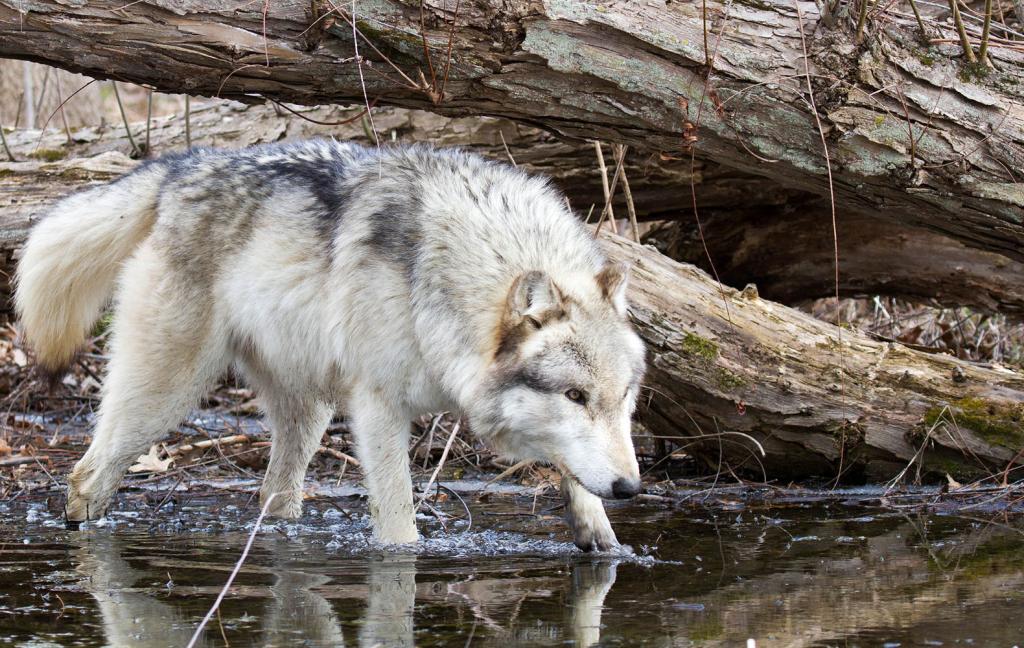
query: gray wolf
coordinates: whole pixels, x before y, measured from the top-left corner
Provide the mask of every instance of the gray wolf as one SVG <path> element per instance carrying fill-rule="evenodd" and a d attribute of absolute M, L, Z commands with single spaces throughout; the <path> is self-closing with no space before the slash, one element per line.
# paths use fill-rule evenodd
<path fill-rule="evenodd" d="M 274 438 L 261 494 L 271 513 L 288 519 L 300 515 L 304 473 L 335 410 L 347 413 L 364 469 L 375 538 L 385 544 L 417 541 L 408 451 L 411 420 L 424 412 L 451 411 L 465 415 L 475 433 L 503 454 L 551 463 L 561 469 L 569 520 L 579 547 L 609 549 L 617 544 L 600 498 L 629 498 L 641 489 L 629 426 L 645 366 L 643 345 L 627 320 L 627 267 L 607 262 L 595 242 L 547 181 L 466 152 L 422 147 L 367 148 L 333 141 L 311 141 L 230 151 L 206 149 L 156 159 L 112 183 L 65 198 L 32 231 L 17 270 L 16 307 L 41 369 L 57 374 L 65 370 L 106 303 L 116 291 L 110 358 L 93 442 L 70 476 L 65 515 L 72 522 L 101 517 L 128 466 L 173 427 L 231 365 L 260 395 Z"/>

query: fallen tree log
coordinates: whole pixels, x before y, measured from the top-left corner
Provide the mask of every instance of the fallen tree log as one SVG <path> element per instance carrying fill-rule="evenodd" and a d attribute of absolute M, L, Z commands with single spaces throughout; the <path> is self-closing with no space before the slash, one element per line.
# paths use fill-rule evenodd
<path fill-rule="evenodd" d="M 838 223 L 840 281 L 838 287 L 841 297 L 887 295 L 951 306 L 969 306 L 980 311 L 1021 317 L 1024 313 L 1024 262 L 989 252 L 968 248 L 961 242 L 929 230 L 858 214 L 847 214 Z M 817 198 L 780 207 L 763 206 L 755 209 L 709 210 L 702 215 L 702 237 L 689 219 L 668 223 L 652 235 L 657 248 L 676 260 L 696 265 L 710 272 L 709 255 L 720 280 L 735 287 L 755 283 L 762 297 L 788 304 L 835 296 L 834 251 L 828 206 Z"/>
<path fill-rule="evenodd" d="M 640 220 L 672 220 L 658 235 L 659 248 L 673 258 L 707 268 L 710 255 L 722 280 L 731 286 L 755 282 L 765 297 L 788 304 L 834 295 L 831 226 L 826 204 L 813 194 L 786 189 L 765 178 L 743 174 L 713 163 L 697 161 L 691 174 L 689 161 L 635 153 L 627 156 L 625 169 Z M 960 242 L 928 230 L 852 214 L 839 220 L 841 289 L 843 295 L 875 294 L 934 300 L 948 306 L 968 306 L 1011 314 L 1024 313 L 1024 264 L 998 254 L 967 248 Z M 540 129 L 498 118 L 449 118 L 421 111 L 385 107 L 375 110 L 374 123 L 383 139 L 466 146 L 497 160 L 512 160 L 531 172 L 551 176 L 582 215 L 603 205 L 601 176 L 591 144 L 559 140 Z M 74 173 L 44 163 L 92 157 L 104 153 L 133 151 L 122 125 L 74 129 L 69 140 L 64 130 L 16 130 L 6 137 L 18 163 L 3 166 L 0 196 L 0 319 L 7 317 L 14 256 L 34 219 L 55 199 L 74 190 L 79 182 Z M 332 107 L 302 109 L 301 117 L 271 106 L 247 106 L 230 101 L 194 106 L 189 120 L 192 145 L 239 147 L 290 138 L 327 136 L 373 144 L 359 120 L 338 124 L 358 116 L 361 109 L 344 110 Z M 130 125 L 136 142 L 149 141 L 151 157 L 187 147 L 183 114 L 153 119 L 148 128 L 144 122 Z M 704 235 L 699 237 L 688 198 L 691 180 L 697 193 Z M 627 211 L 619 191 L 614 204 L 617 216 L 624 217 Z M 91 169 L 96 180 L 104 180 L 99 168 Z"/>
<path fill-rule="evenodd" d="M 128 80 L 168 91 L 260 101 L 265 97 L 307 104 L 377 101 L 454 115 L 497 115 L 539 125 L 569 138 L 613 140 L 685 158 L 693 144 L 701 157 L 824 196 L 830 192 L 817 119 L 828 142 L 840 215 L 858 211 L 943 233 L 970 246 L 1024 260 L 1024 187 L 1017 176 L 1024 163 L 1024 53 L 995 39 L 988 53 L 996 68 L 983 71 L 962 63 L 955 32 L 925 6 L 926 18 L 942 39 L 926 47 L 911 16 L 888 5 L 873 13 L 863 45 L 854 45 L 844 19 L 830 28 L 813 2 L 798 0 L 690 3 L 579 3 L 560 0 L 489 0 L 461 4 L 388 0 L 360 6 L 358 16 L 322 0 L 233 5 L 203 0 L 68 3 L 57 0 L 0 0 L 0 55 L 38 61 L 99 77 Z M 807 95 L 808 77 L 815 87 L 813 98 Z"/>
<path fill-rule="evenodd" d="M 909 464 L 919 463 L 923 474 L 947 472 L 960 479 L 1024 462 L 1018 453 L 1024 446 L 1024 376 L 996 367 L 986 367 L 872 340 L 856 331 L 838 329 L 801 312 L 759 298 L 754 291 L 722 288 L 697 268 L 672 261 L 651 248 L 606 233 L 602 241 L 612 257 L 634 264 L 631 292 L 633 318 L 649 349 L 648 391 L 641 408 L 641 417 L 652 434 L 673 439 L 710 463 L 724 462 L 735 469 L 776 477 L 832 476 L 890 478 Z M 109 151 L 93 157 L 0 164 L 5 186 L 17 187 L 21 165 L 33 165 L 34 187 L 47 187 L 39 178 L 48 177 L 61 191 L 16 189 L 13 193 L 33 203 L 38 211 L 67 191 L 93 181 L 107 181 L 137 165 L 121 152 Z M 764 457 L 757 451 L 755 441 L 765 449 Z"/>
<path fill-rule="evenodd" d="M 631 314 L 648 348 L 648 394 L 640 417 L 655 436 L 673 439 L 715 466 L 721 462 L 745 472 L 772 477 L 842 476 L 846 479 L 889 479 L 910 465 L 923 474 L 948 474 L 965 480 L 1024 463 L 1024 376 L 1004 368 L 974 364 L 943 355 L 912 350 L 898 344 L 876 341 L 855 330 L 840 329 L 801 312 L 760 298 L 756 290 L 722 287 L 697 267 L 678 263 L 648 248 L 608 234 L 603 243 L 613 258 L 632 263 Z"/>
<path fill-rule="evenodd" d="M 10 315 L 10 278 L 13 274 L 15 257 L 32 223 L 40 219 L 51 202 L 79 188 L 83 179 L 101 183 L 127 171 L 133 165 L 126 155 L 134 150 L 122 125 L 79 128 L 71 132 L 71 140 L 63 130 L 17 130 L 6 136 L 16 162 L 0 162 L 0 320 Z M 514 162 L 530 172 L 543 174 L 553 179 L 582 214 L 603 207 L 601 176 L 592 145 L 562 141 L 537 128 L 497 118 L 449 118 L 421 111 L 385 107 L 375 110 L 374 124 L 384 141 L 427 142 L 442 146 L 465 146 L 494 159 Z M 645 218 L 672 218 L 679 214 L 679 193 L 693 182 L 700 192 L 700 207 L 715 210 L 738 208 L 754 200 L 765 205 L 784 205 L 801 193 L 785 189 L 764 178 L 745 175 L 711 162 L 697 162 L 692 171 L 688 161 L 657 159 L 645 154 L 626 157 L 625 173 L 630 180 L 634 202 Z M 270 106 L 248 106 L 230 101 L 193 106 L 188 127 L 191 145 L 239 147 L 297 138 L 320 136 L 373 144 L 372 138 L 358 118 L 361 111 L 324 107 L 301 110 L 300 115 Z M 148 141 L 151 157 L 186 148 L 187 140 L 184 115 L 173 115 L 130 125 L 136 143 Z M 621 198 L 613 203 L 619 216 L 625 217 L 626 208 Z M 89 160 L 106 153 L 118 153 L 99 160 Z"/>

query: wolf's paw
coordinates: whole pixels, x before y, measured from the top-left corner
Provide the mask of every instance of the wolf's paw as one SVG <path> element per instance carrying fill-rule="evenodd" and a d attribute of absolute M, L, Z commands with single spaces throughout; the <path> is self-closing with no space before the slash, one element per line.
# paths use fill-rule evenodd
<path fill-rule="evenodd" d="M 409 524 L 378 525 L 374 524 L 373 538 L 376 543 L 383 545 L 401 545 L 414 544 L 418 542 L 420 537 L 414 523 L 410 522 Z"/>
<path fill-rule="evenodd" d="M 267 508 L 267 515 L 270 516 L 285 519 L 298 519 L 302 513 L 302 491 L 290 492 L 277 492 L 271 500 L 271 494 L 261 490 L 261 508 Z"/>
<path fill-rule="evenodd" d="M 73 530 L 78 529 L 82 522 L 99 519 L 105 512 L 108 502 L 98 502 L 82 494 L 73 488 L 68 494 L 64 510 L 66 527 Z"/>
<path fill-rule="evenodd" d="M 620 545 L 610 525 L 604 520 L 605 524 L 592 526 L 588 525 L 581 525 L 574 529 L 574 544 L 584 552 L 612 552 L 619 549 Z"/>

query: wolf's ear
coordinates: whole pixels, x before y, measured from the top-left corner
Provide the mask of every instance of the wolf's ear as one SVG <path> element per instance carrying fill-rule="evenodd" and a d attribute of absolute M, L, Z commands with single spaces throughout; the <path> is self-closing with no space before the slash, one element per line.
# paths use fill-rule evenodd
<path fill-rule="evenodd" d="M 596 277 L 597 283 L 602 292 L 603 297 L 610 302 L 617 312 L 624 317 L 626 313 L 626 290 L 628 283 L 630 268 L 626 263 L 609 263 L 600 270 Z"/>
<path fill-rule="evenodd" d="M 545 322 L 562 316 L 565 312 L 565 303 L 562 293 L 546 273 L 539 271 L 529 271 L 520 275 L 513 283 L 508 295 L 507 308 L 507 315 L 512 322 L 516 324 L 527 321 L 535 328 L 540 328 Z"/>

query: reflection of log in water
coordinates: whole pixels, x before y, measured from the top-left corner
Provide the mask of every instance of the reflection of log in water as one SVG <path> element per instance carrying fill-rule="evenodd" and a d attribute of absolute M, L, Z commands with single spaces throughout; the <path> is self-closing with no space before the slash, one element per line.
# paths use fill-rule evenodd
<path fill-rule="evenodd" d="M 928 538 L 929 519 L 911 520 L 902 523 L 868 526 L 881 534 L 864 538 L 836 539 L 836 521 L 800 531 L 803 538 L 821 538 L 822 551 L 800 550 L 796 544 L 783 544 L 778 554 L 740 565 L 738 569 L 786 566 L 780 571 L 735 577 L 729 572 L 722 585 L 701 598 L 703 612 L 668 612 L 662 616 L 665 626 L 681 627 L 708 646 L 734 646 L 754 637 L 759 647 L 821 645 L 867 634 L 878 640 L 898 629 L 924 639 L 944 639 L 937 629 L 940 624 L 961 622 L 966 604 L 980 607 L 971 611 L 971 618 L 986 617 L 983 607 L 992 606 L 988 617 L 997 624 L 982 628 L 987 641 L 1010 646 L 1020 639 L 1024 624 L 1020 617 L 999 620 L 1005 612 L 997 604 L 1023 589 L 1024 580 L 1021 530 L 991 524 L 976 528 L 967 520 L 959 532 Z M 857 549 L 843 551 L 842 542 L 857 542 Z M 983 627 L 961 628 L 968 636 Z"/>

